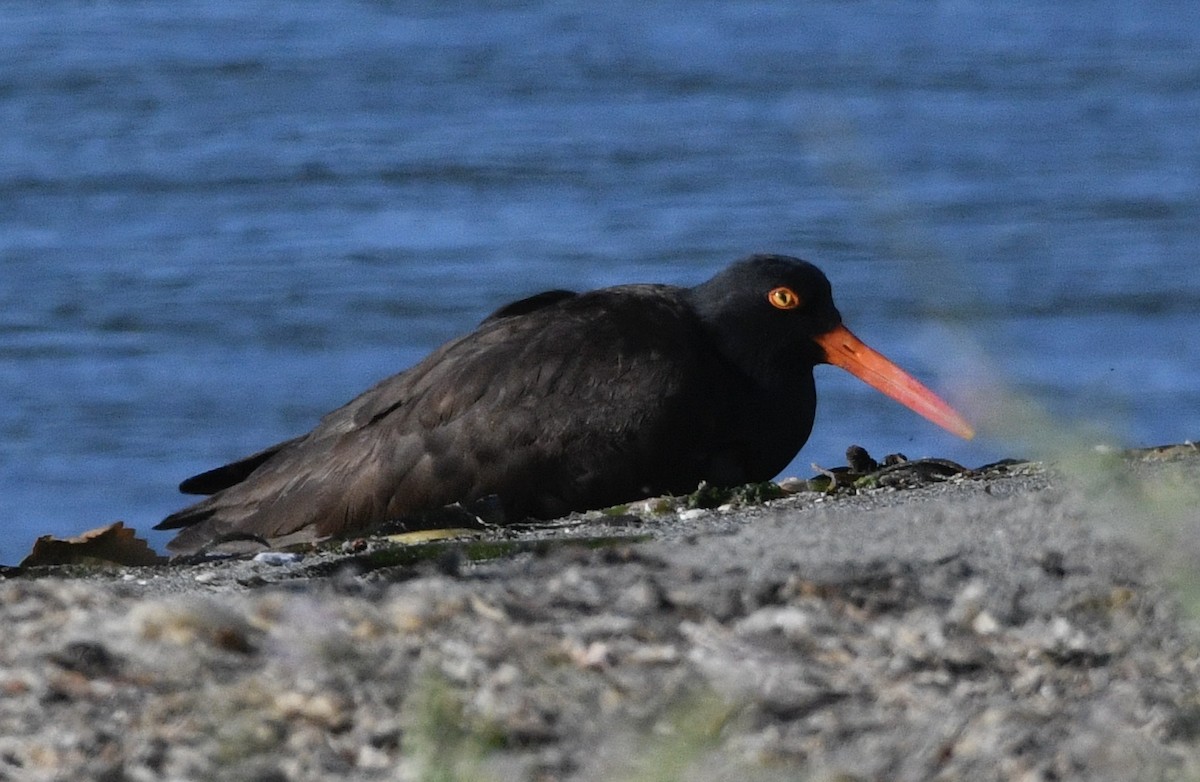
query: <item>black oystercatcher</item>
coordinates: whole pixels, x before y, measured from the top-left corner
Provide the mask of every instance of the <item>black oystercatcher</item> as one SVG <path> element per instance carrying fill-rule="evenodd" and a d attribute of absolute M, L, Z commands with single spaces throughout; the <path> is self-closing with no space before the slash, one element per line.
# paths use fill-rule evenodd
<path fill-rule="evenodd" d="M 182 482 L 180 491 L 213 496 L 167 517 L 155 529 L 184 528 L 167 547 L 189 553 L 221 539 L 249 536 L 279 545 L 349 533 L 408 514 L 496 495 L 509 519 L 557 517 L 571 511 L 603 507 L 648 496 L 690 492 L 702 481 L 725 486 L 769 480 L 788 464 L 810 435 L 816 402 L 812 367 L 823 362 L 840 366 L 944 428 L 969 439 L 973 430 L 951 407 L 843 327 L 827 279 L 814 265 L 787 256 L 759 255 L 738 262 L 699 286 L 626 285 L 582 293 L 551 291 L 509 304 L 485 319 L 475 331 L 443 345 L 414 367 L 388 378 L 327 416 L 309 433 Z"/>

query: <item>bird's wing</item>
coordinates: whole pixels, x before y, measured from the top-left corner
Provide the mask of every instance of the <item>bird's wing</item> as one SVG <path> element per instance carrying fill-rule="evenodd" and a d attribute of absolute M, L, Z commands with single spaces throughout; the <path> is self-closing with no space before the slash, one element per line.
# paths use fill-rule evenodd
<path fill-rule="evenodd" d="M 240 483 L 166 519 L 158 528 L 203 525 L 172 549 L 182 550 L 196 539 L 240 532 L 273 539 L 311 528 L 316 538 L 356 529 L 415 511 L 495 493 L 515 513 L 544 516 L 626 500 L 659 488 L 663 447 L 680 454 L 690 453 L 715 425 L 688 396 L 703 386 L 708 360 L 698 321 L 674 290 L 660 286 L 626 286 L 556 300 L 514 314 L 489 318 L 474 332 L 444 345 L 413 368 L 382 381 L 345 406 L 326 415 L 313 431 L 269 455 Z"/>
<path fill-rule="evenodd" d="M 278 443 L 246 457 L 190 477 L 180 483 L 179 490 L 186 494 L 210 495 L 243 481 L 262 465 L 280 452 L 296 444 L 305 438 L 301 436 Z M 482 321 L 481 325 L 505 318 L 527 314 L 578 295 L 571 291 L 555 289 L 512 302 L 496 310 Z M 378 387 L 363 395 L 361 402 L 378 402 L 380 397 L 387 398 L 386 390 Z M 391 382 L 401 376 L 394 376 L 380 385 L 397 385 Z M 329 417 L 334 420 L 341 420 L 340 410 Z M 330 420 L 331 428 L 335 426 Z"/>
<path fill-rule="evenodd" d="M 482 321 L 481 325 L 494 320 L 528 314 L 534 311 L 563 301 L 576 296 L 576 292 L 560 289 L 546 291 L 506 304 L 489 315 Z"/>
<path fill-rule="evenodd" d="M 281 451 L 299 442 L 303 437 L 297 437 L 274 445 L 231 463 L 192 476 L 180 483 L 179 490 L 186 494 L 210 495 L 243 481 L 259 467 Z"/>

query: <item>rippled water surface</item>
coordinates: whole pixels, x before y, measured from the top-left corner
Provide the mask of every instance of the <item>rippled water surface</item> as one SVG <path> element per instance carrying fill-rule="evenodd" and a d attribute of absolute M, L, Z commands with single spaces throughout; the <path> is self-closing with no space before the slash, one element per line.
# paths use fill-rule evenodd
<path fill-rule="evenodd" d="M 1002 387 L 1033 402 L 1066 428 L 1127 445 L 1175 441 L 1200 435 L 1200 132 L 1200 31 L 1188 2 L 851 2 L 558 4 L 334 2 L 64 2 L 8 3 L 0 33 L 0 522 L 0 563 L 17 561 L 39 533 L 68 534 L 120 518 L 144 530 L 185 501 L 173 488 L 182 477 L 298 433 L 377 379 L 405 367 L 506 300 L 550 287 L 584 288 L 629 281 L 699 282 L 738 256 L 763 249 L 807 256 L 827 270 L 849 325 L 985 424 L 977 441 L 962 444 L 833 368 L 817 370 L 822 402 L 814 435 L 790 471 L 839 462 L 846 444 L 980 463 L 1026 449 L 1030 439 L 1000 435 L 994 391 Z"/>

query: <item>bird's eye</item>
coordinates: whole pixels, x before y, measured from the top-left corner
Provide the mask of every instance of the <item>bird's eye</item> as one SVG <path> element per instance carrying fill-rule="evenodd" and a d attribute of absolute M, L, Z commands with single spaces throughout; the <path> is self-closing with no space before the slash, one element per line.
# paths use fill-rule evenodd
<path fill-rule="evenodd" d="M 771 305 L 779 309 L 788 310 L 796 308 L 800 306 L 802 302 L 799 296 L 791 289 L 785 286 L 780 286 L 768 291 L 767 298 Z"/>

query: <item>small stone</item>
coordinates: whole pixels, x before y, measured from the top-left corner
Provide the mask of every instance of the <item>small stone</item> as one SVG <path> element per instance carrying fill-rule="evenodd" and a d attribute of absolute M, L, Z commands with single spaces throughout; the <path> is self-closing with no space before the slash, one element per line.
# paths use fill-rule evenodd
<path fill-rule="evenodd" d="M 673 646 L 668 644 L 659 644 L 657 645 L 640 645 L 624 655 L 623 660 L 628 663 L 645 665 L 666 664 L 672 664 L 678 661 L 680 657 L 678 650 Z"/>
<path fill-rule="evenodd" d="M 809 481 L 795 476 L 790 476 L 781 480 L 778 484 L 781 490 L 788 494 L 794 494 L 809 490 Z"/>
<path fill-rule="evenodd" d="M 563 628 L 564 632 L 582 640 L 589 641 L 593 639 L 627 635 L 633 633 L 637 627 L 637 621 L 631 617 L 607 613 L 594 616 L 584 617 L 576 621 L 568 623 Z"/>
<path fill-rule="evenodd" d="M 1069 620 L 1061 616 L 1056 616 L 1052 618 L 1049 629 L 1051 636 L 1055 641 L 1064 642 L 1073 634 L 1074 629 Z"/>
<path fill-rule="evenodd" d="M 89 641 L 76 641 L 67 644 L 62 650 L 49 656 L 50 661 L 67 670 L 79 673 L 89 678 L 116 676 L 120 672 L 123 664 L 122 659 L 112 653 L 102 643 Z"/>
<path fill-rule="evenodd" d="M 272 551 L 265 551 L 257 554 L 252 558 L 252 561 L 275 566 L 280 566 L 294 564 L 304 559 L 300 554 L 295 553 Z"/>
<path fill-rule="evenodd" d="M 981 635 L 990 635 L 996 633 L 1000 628 L 1000 624 L 988 611 L 984 610 L 978 613 L 971 622 L 971 626 L 974 631 Z"/>
<path fill-rule="evenodd" d="M 656 609 L 663 605 L 666 599 L 661 586 L 647 577 L 623 589 L 616 599 L 614 607 L 621 612 L 637 615 L 647 613 Z"/>
<path fill-rule="evenodd" d="M 568 644 L 566 650 L 569 659 L 580 668 L 596 670 L 608 667 L 612 661 L 611 649 L 607 643 L 597 641 L 586 645 Z"/>
<path fill-rule="evenodd" d="M 777 633 L 792 640 L 808 637 L 811 633 L 812 619 L 808 612 L 794 607 L 787 606 L 783 607 L 767 607 L 759 609 L 736 624 L 735 631 L 738 635 L 760 635 Z"/>
<path fill-rule="evenodd" d="M 336 732 L 348 726 L 350 713 L 345 703 L 331 695 L 323 693 L 311 695 L 299 692 L 291 691 L 281 693 L 276 696 L 274 706 L 281 716 L 286 719 L 301 718 L 320 726 Z"/>
<path fill-rule="evenodd" d="M 371 770 L 383 770 L 391 767 L 394 763 L 393 758 L 386 752 L 368 744 L 359 747 L 355 759 L 356 768 Z"/>
<path fill-rule="evenodd" d="M 1047 574 L 1060 579 L 1066 575 L 1065 558 L 1061 551 L 1050 549 L 1043 551 L 1036 561 L 1042 570 Z"/>
<path fill-rule="evenodd" d="M 131 613 L 131 619 L 143 637 L 153 641 L 166 641 L 186 646 L 200 640 L 227 651 L 249 654 L 256 650 L 256 639 L 261 633 L 253 628 L 243 616 L 224 606 L 203 600 L 179 600 L 137 605 Z"/>
<path fill-rule="evenodd" d="M 954 624 L 963 625 L 969 625 L 976 617 L 982 609 L 987 590 L 981 581 L 972 581 L 962 588 L 955 597 L 947 615 L 947 619 Z"/>
<path fill-rule="evenodd" d="M 868 473 L 876 471 L 879 466 L 875 459 L 873 459 L 865 448 L 857 445 L 852 445 L 847 448 L 846 453 L 847 464 L 854 473 Z"/>

